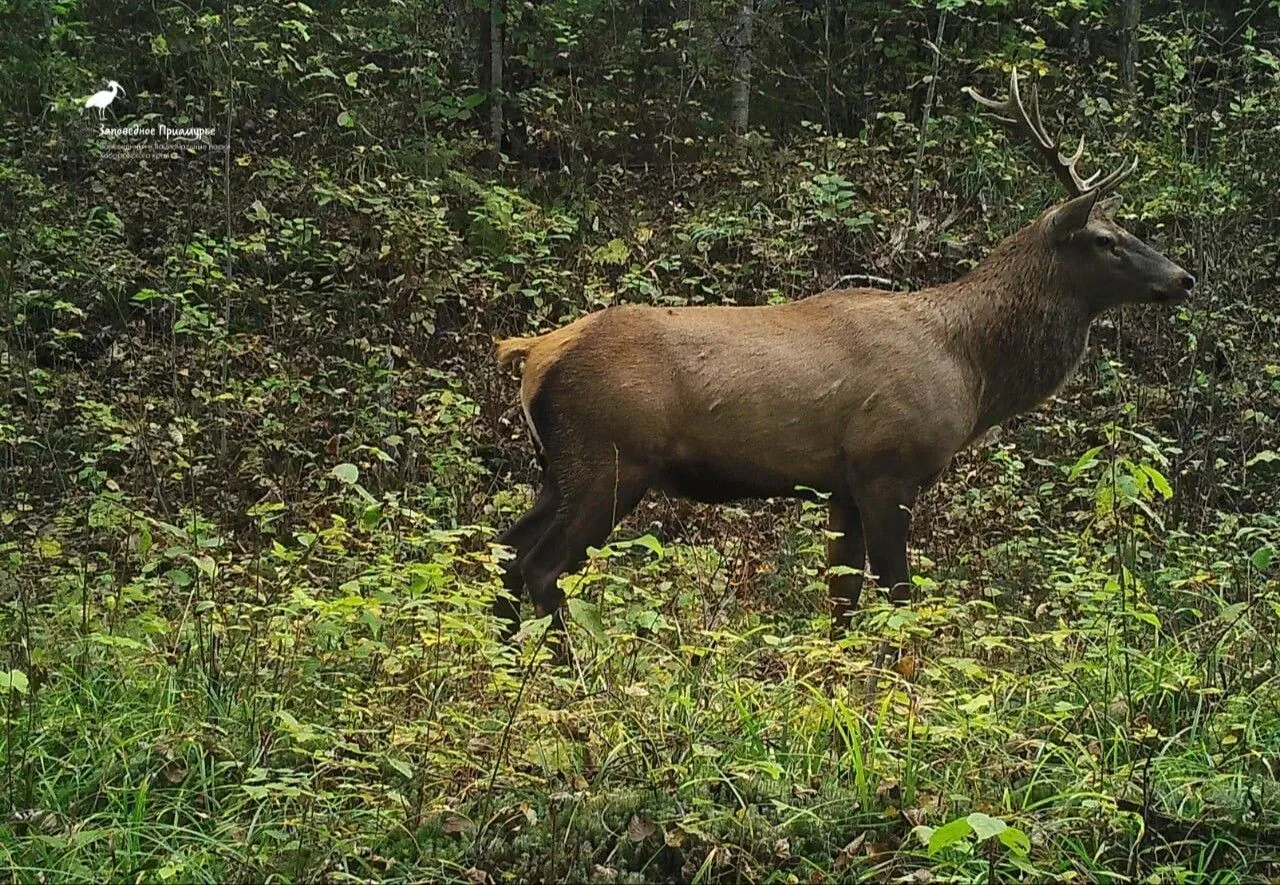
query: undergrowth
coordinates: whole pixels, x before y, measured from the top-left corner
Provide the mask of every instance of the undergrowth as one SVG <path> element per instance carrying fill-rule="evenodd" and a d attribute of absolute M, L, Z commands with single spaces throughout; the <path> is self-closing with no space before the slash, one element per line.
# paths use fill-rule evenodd
<path fill-rule="evenodd" d="M 108 491 L 64 530 L 95 541 L 73 551 L 51 533 L 28 551 L 7 544 L 7 624 L 30 654 L 23 671 L 10 671 L 3 737 L 6 800 L 13 809 L 2 851 L 14 879 L 212 881 L 385 879 L 818 880 L 866 875 L 1170 880 L 1199 874 L 1276 875 L 1279 826 L 1280 688 L 1275 662 L 1280 599 L 1270 561 L 1275 519 L 1224 520 L 1212 533 L 1134 539 L 1120 555 L 1103 533 L 1041 531 L 960 567 L 923 562 L 913 607 L 868 606 L 847 638 L 832 639 L 821 593 L 820 510 L 803 509 L 779 574 L 754 554 L 637 534 L 595 553 L 584 574 L 564 579 L 570 591 L 572 662 L 553 665 L 535 621 L 515 647 L 500 643 L 489 615 L 499 554 L 482 527 L 450 528 L 392 495 L 375 500 L 350 464 L 330 475 L 332 510 L 305 530 L 277 536 L 258 551 L 238 550 L 194 512 L 174 524 L 157 521 Z M 905 652 L 872 699 L 864 692 L 880 636 L 894 637 Z M 1104 494 L 1090 525 L 1124 516 Z M 783 608 L 771 585 L 799 590 Z M 963 490 L 954 483 L 935 496 L 953 503 Z M 1023 564 L 1012 583 L 1003 556 Z M 1089 454 L 1101 470 L 1116 453 Z"/>

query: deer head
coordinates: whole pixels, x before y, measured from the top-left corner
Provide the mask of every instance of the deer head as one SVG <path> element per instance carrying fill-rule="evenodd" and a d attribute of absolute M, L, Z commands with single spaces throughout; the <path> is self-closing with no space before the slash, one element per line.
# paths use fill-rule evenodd
<path fill-rule="evenodd" d="M 999 101 L 984 97 L 970 86 L 964 91 L 991 111 L 987 115 L 1027 138 L 1066 188 L 1071 199 L 1043 214 L 1036 224 L 1047 245 L 1052 249 L 1059 272 L 1066 276 L 1067 290 L 1079 293 L 1088 300 L 1092 313 L 1120 303 L 1183 301 L 1194 287 L 1194 277 L 1174 262 L 1154 250 L 1116 223 L 1114 216 L 1120 202 L 1118 195 L 1109 196 L 1137 169 L 1137 158 L 1103 177 L 1100 170 L 1085 178 L 1077 169 L 1086 144 L 1083 135 L 1070 157 L 1058 151 L 1055 141 L 1049 137 L 1042 121 L 1035 84 L 1031 84 L 1030 112 L 1022 100 L 1016 68 L 1011 75 L 1009 100 Z"/>

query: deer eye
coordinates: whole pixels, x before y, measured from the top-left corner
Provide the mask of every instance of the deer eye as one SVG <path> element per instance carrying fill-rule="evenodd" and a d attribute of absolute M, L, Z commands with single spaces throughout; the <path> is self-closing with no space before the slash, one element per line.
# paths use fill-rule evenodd
<path fill-rule="evenodd" d="M 1098 234 L 1095 239 L 1095 245 L 1100 249 L 1112 249 L 1115 245 L 1115 240 L 1111 235 L 1105 234 Z"/>

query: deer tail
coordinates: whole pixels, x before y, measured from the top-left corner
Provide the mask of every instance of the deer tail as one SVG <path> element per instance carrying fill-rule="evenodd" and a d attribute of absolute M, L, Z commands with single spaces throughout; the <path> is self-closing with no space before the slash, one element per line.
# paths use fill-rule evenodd
<path fill-rule="evenodd" d="M 496 359 L 501 368 L 509 368 L 525 359 L 533 348 L 545 336 L 536 336 L 532 337 L 517 337 L 495 340 Z"/>

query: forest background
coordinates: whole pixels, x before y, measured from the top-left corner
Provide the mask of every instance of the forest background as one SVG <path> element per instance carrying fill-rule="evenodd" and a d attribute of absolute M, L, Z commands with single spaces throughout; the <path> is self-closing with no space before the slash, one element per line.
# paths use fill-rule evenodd
<path fill-rule="evenodd" d="M 13 881 L 682 880 L 877 880 L 1250 881 L 1280 874 L 1280 556 L 1280 258 L 1280 5 L 1276 2 L 589 0 L 107 4 L 86 0 L 0 0 L 0 691 L 0 866 Z M 1086 135 L 1094 168 L 1139 156 L 1139 172 L 1126 184 L 1122 223 L 1198 275 L 1196 296 L 1180 308 L 1128 308 L 1098 321 L 1081 373 L 1051 403 L 965 454 L 918 506 L 913 544 L 918 601 L 909 611 L 869 604 L 845 640 L 828 639 L 821 509 L 783 502 L 710 509 L 652 498 L 568 586 L 573 665 L 548 665 L 534 625 L 509 649 L 488 616 L 499 554 L 488 543 L 527 502 L 536 473 L 511 379 L 492 362 L 491 336 L 537 332 L 611 303 L 754 304 L 805 297 L 849 278 L 906 289 L 954 279 L 1062 194 L 1052 177 L 973 106 L 961 87 L 1002 94 L 1012 65 L 1038 84 L 1051 131 Z M 104 131 L 84 100 L 112 80 L 124 89 L 105 109 L 106 126 L 213 128 L 201 141 Z M 888 634 L 911 652 L 869 705 L 862 692 L 875 647 Z"/>

